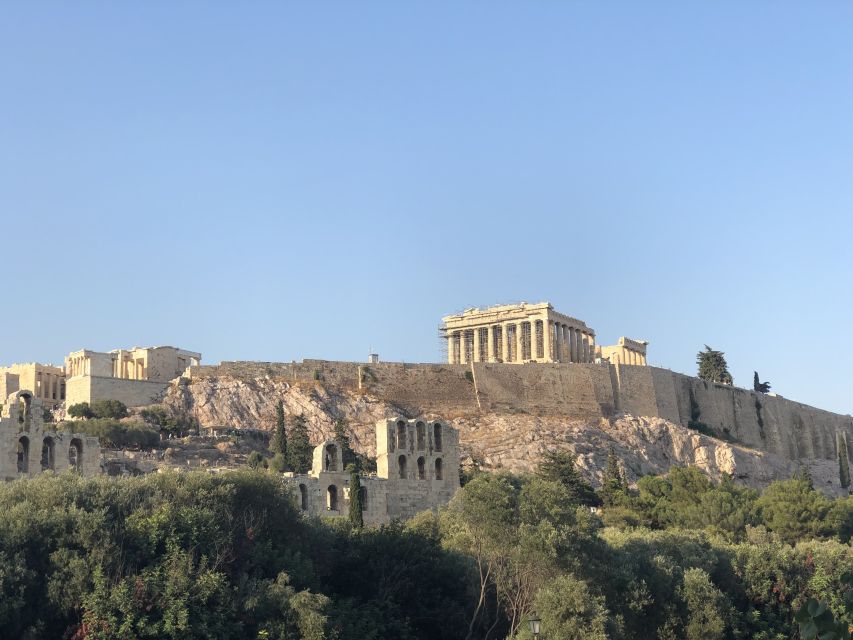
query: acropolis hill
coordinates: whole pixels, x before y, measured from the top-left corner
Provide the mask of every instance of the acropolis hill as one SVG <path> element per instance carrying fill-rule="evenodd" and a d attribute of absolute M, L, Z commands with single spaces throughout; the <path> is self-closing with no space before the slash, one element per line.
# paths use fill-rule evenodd
<path fill-rule="evenodd" d="M 491 469 L 532 470 L 545 449 L 570 448 L 578 454 L 578 464 L 595 483 L 611 446 L 619 453 L 631 481 L 644 474 L 665 472 L 673 465 L 695 464 L 715 478 L 726 472 L 743 482 L 757 486 L 794 474 L 800 466 L 808 466 L 818 488 L 834 494 L 846 493 L 839 481 L 839 456 L 849 458 L 849 443 L 853 442 L 853 419 L 779 397 L 714 383 L 645 364 L 648 342 L 622 337 L 613 347 L 595 345 L 595 332 L 580 320 L 557 312 L 546 303 L 535 305 L 503 305 L 444 317 L 443 329 L 448 342 L 447 363 L 409 364 L 373 361 L 365 363 L 305 359 L 301 362 L 223 362 L 218 365 L 200 365 L 200 354 L 175 350 L 175 354 L 191 353 L 190 366 L 169 384 L 164 382 L 157 400 L 173 414 L 196 419 L 201 427 L 273 428 L 276 404 L 281 400 L 288 414 L 305 414 L 314 445 L 332 437 L 334 421 L 344 417 L 352 430 L 354 448 L 374 456 L 376 422 L 401 417 L 445 420 L 458 430 L 461 459 Z M 139 355 L 138 380 L 120 380 L 124 392 L 138 384 L 153 385 Z M 105 376 L 96 388 L 111 389 Z M 112 359 L 122 362 L 122 351 Z"/>

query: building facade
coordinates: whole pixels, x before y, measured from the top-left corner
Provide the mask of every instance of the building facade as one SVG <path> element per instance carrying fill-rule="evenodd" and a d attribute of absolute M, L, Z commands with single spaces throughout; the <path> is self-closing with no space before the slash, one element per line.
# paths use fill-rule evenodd
<path fill-rule="evenodd" d="M 43 418 L 44 406 L 41 399 L 28 390 L 18 390 L 7 396 L 0 415 L 0 478 L 8 480 L 24 477 L 31 477 L 46 471 L 62 472 L 71 470 L 88 477 L 98 475 L 101 471 L 101 452 L 98 439 L 84 434 L 52 431 L 46 428 Z"/>
<path fill-rule="evenodd" d="M 442 331 L 448 342 L 448 363 L 453 364 L 467 364 L 473 362 L 497 362 L 516 363 L 539 362 L 593 362 L 595 357 L 595 332 L 582 321 L 554 310 L 551 304 L 545 302 L 536 304 L 521 303 L 469 309 L 461 313 L 442 318 Z"/>
<path fill-rule="evenodd" d="M 647 358 L 646 356 L 648 341 L 636 340 L 624 337 L 620 337 L 616 345 L 599 347 L 598 356 L 602 359 L 614 364 L 647 366 Z"/>
<path fill-rule="evenodd" d="M 363 518 L 366 524 L 377 525 L 410 518 L 421 511 L 437 508 L 448 503 L 459 487 L 459 463 L 458 432 L 445 422 L 438 420 L 410 420 L 398 418 L 393 420 L 384 420 L 376 423 L 377 471 L 375 475 L 360 477 Z M 292 489 L 300 509 L 307 514 L 328 517 L 349 517 L 351 475 L 343 468 L 341 445 L 332 439 L 315 446 L 312 468 L 310 474 L 287 476 L 285 480 Z"/>
<path fill-rule="evenodd" d="M 17 391 L 26 389 L 42 401 L 44 407 L 52 409 L 64 402 L 66 393 L 65 373 L 63 368 L 45 364 L 33 363 L 23 363 L 0 368 L 0 398 L 5 398 Z"/>
<path fill-rule="evenodd" d="M 187 368 L 201 364 L 201 354 L 169 346 L 144 348 L 120 349 L 107 352 L 98 352 L 85 349 L 71 353 L 65 358 L 66 386 L 66 406 L 105 399 L 120 400 L 128 406 L 141 406 L 154 402 L 168 386 L 170 381 L 182 375 Z"/>

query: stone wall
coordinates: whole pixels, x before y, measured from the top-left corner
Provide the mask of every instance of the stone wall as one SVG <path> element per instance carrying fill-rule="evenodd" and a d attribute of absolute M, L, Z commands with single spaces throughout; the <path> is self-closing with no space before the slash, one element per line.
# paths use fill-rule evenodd
<path fill-rule="evenodd" d="M 75 376 L 66 380 L 66 407 L 83 402 L 90 403 L 94 400 L 106 399 L 119 400 L 129 407 L 142 406 L 155 402 L 168 387 L 169 383 L 96 376 Z"/>
<path fill-rule="evenodd" d="M 344 389 L 360 391 L 394 405 L 411 416 L 429 413 L 449 416 L 480 412 L 511 413 L 566 417 L 574 419 L 610 418 L 620 413 L 638 416 L 659 417 L 687 427 L 691 421 L 703 423 L 722 436 L 786 458 L 836 458 L 836 432 L 847 433 L 847 443 L 853 443 L 853 419 L 782 398 L 715 384 L 664 369 L 629 365 L 553 363 L 517 365 L 490 363 L 467 365 L 382 363 L 369 364 L 308 360 L 298 363 L 225 362 L 218 366 L 192 367 L 192 379 L 229 377 L 244 380 L 263 378 L 279 379 L 292 384 L 322 383 Z"/>

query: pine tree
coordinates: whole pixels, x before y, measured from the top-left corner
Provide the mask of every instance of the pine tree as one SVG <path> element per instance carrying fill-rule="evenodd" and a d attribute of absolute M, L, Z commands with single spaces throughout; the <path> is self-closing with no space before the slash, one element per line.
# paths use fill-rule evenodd
<path fill-rule="evenodd" d="M 313 453 L 309 438 L 306 419 L 301 414 L 292 419 L 292 425 L 289 440 L 287 454 L 287 462 L 290 469 L 296 473 L 306 473 L 311 469 Z"/>
<path fill-rule="evenodd" d="M 270 451 L 276 454 L 280 454 L 287 458 L 287 440 L 285 414 L 282 402 L 279 400 L 276 406 L 276 425 L 274 434 L 270 444 Z"/>
<path fill-rule="evenodd" d="M 611 506 L 618 503 L 621 497 L 625 495 L 627 490 L 627 484 L 625 480 L 613 447 L 611 446 L 609 450 L 607 461 L 601 488 L 599 494 L 605 506 Z"/>
<path fill-rule="evenodd" d="M 363 509 L 361 491 L 360 476 L 356 465 L 351 463 L 346 467 L 350 474 L 350 488 L 349 519 L 355 529 L 361 529 L 363 526 Z"/>
<path fill-rule="evenodd" d="M 727 368 L 727 364 L 723 352 L 711 349 L 708 345 L 705 345 L 705 351 L 700 351 L 697 355 L 698 373 L 698 377 L 705 380 L 721 384 L 729 385 L 733 385 L 733 379 Z"/>
<path fill-rule="evenodd" d="M 570 451 L 562 450 L 560 451 L 546 451 L 538 469 L 538 475 L 548 481 L 560 483 L 566 488 L 569 498 L 578 504 L 587 505 L 599 505 L 599 499 L 591 485 L 582 478 L 575 465 L 575 455 Z"/>

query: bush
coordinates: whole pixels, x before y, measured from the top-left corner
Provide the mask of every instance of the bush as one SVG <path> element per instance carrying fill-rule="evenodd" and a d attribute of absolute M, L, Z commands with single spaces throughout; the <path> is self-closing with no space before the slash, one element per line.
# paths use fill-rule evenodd
<path fill-rule="evenodd" d="M 92 415 L 96 418 L 103 418 L 122 419 L 128 417 L 128 411 L 125 404 L 117 400 L 100 400 L 93 402 L 90 406 Z"/>
<path fill-rule="evenodd" d="M 258 469 L 266 466 L 266 462 L 264 457 L 261 453 L 257 451 L 252 451 L 247 458 L 247 464 L 250 468 L 254 469 Z"/>
<path fill-rule="evenodd" d="M 93 417 L 94 415 L 90 407 L 88 402 L 82 402 L 70 406 L 67 412 L 69 417 L 80 419 L 88 419 Z"/>
<path fill-rule="evenodd" d="M 281 473 L 288 470 L 285 456 L 280 453 L 276 453 L 269 462 L 268 465 L 271 470 Z"/>

